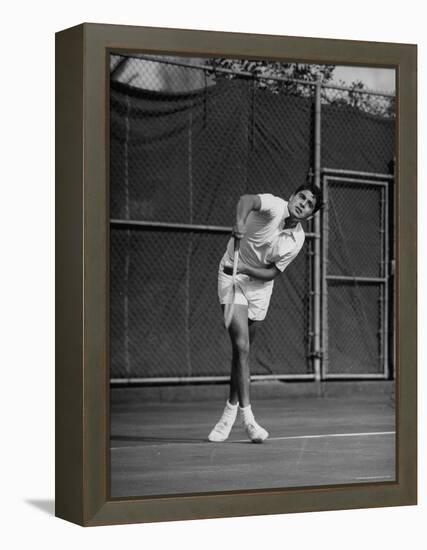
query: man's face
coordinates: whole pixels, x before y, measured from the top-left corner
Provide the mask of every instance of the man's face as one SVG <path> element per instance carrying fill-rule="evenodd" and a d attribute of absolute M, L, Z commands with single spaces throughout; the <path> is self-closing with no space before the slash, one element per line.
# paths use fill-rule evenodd
<path fill-rule="evenodd" d="M 307 190 L 301 190 L 291 196 L 288 203 L 288 209 L 291 216 L 296 219 L 304 220 L 310 217 L 313 213 L 316 204 L 316 200 L 311 191 Z"/>

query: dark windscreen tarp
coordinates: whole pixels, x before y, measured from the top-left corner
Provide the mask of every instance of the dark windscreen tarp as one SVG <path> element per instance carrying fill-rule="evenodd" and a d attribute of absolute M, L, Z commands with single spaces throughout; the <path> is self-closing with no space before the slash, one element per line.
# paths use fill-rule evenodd
<path fill-rule="evenodd" d="M 271 193 L 287 198 L 296 187 L 305 182 L 313 160 L 313 105 L 311 99 L 277 94 L 253 87 L 252 81 L 220 80 L 217 85 L 186 94 L 170 94 L 142 91 L 123 84 L 112 83 L 110 109 L 110 218 L 176 223 L 230 226 L 234 223 L 236 201 L 242 193 Z M 111 377 L 136 377 L 222 375 L 229 373 L 230 350 L 216 291 L 217 268 L 229 236 L 216 233 L 112 228 L 110 243 L 111 285 L 110 305 Z M 308 370 L 308 303 L 309 275 L 306 239 L 304 250 L 276 282 L 268 317 L 261 328 L 262 346 L 253 348 L 252 374 L 288 373 L 301 374 Z M 386 172 L 394 154 L 394 122 L 342 107 L 322 106 L 322 164 L 327 167 L 380 172 Z M 357 209 L 353 218 L 345 222 L 358 228 Z M 339 249 L 335 255 L 337 263 L 344 261 Z"/>

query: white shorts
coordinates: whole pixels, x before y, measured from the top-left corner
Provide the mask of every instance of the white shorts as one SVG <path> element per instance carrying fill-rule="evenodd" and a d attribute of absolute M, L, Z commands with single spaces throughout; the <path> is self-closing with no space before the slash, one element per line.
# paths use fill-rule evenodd
<path fill-rule="evenodd" d="M 255 321 L 261 321 L 265 319 L 268 309 L 274 284 L 274 281 L 264 281 L 242 274 L 238 274 L 236 280 L 235 304 L 245 305 L 248 306 L 248 319 Z M 232 276 L 224 273 L 223 269 L 225 262 L 225 257 L 223 257 L 219 265 L 218 278 L 218 295 L 221 305 L 231 303 L 233 295 L 232 290 Z"/>

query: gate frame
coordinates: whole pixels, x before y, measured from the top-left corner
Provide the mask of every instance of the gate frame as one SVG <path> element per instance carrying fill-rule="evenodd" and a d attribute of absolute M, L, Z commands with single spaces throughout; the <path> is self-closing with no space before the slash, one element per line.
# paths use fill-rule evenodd
<path fill-rule="evenodd" d="M 321 237 L 321 314 L 322 321 L 321 338 L 322 359 L 321 370 L 321 380 L 361 379 L 366 380 L 387 380 L 394 369 L 389 364 L 389 305 L 388 301 L 390 273 L 389 264 L 389 185 L 394 179 L 393 175 L 387 174 L 338 169 L 324 168 L 322 172 L 321 184 L 323 191 L 325 206 L 322 212 Z M 380 205 L 381 258 L 380 267 L 380 277 L 372 277 L 328 275 L 329 229 L 329 211 L 328 200 L 329 182 L 340 182 L 381 188 Z M 380 284 L 380 306 L 381 326 L 379 331 L 382 366 L 382 373 L 328 373 L 329 355 L 328 294 L 328 280 L 352 281 L 364 284 Z"/>

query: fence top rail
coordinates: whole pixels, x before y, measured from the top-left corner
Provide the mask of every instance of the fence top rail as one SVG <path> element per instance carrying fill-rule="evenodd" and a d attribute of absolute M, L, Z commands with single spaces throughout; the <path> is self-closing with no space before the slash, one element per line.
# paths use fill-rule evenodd
<path fill-rule="evenodd" d="M 321 89 L 331 89 L 360 94 L 373 95 L 391 98 L 395 97 L 395 93 L 379 92 L 368 89 L 360 90 L 344 86 L 328 84 L 323 84 L 321 80 L 317 81 L 311 81 L 275 76 L 269 76 L 257 74 L 256 72 L 242 71 L 202 64 L 198 65 L 181 61 L 175 61 L 154 55 L 152 56 L 141 54 L 133 54 L 113 53 L 113 55 L 138 59 L 150 62 L 167 64 L 207 72 L 228 74 L 256 80 L 266 80 L 298 84 L 310 87 L 316 87 L 320 81 Z"/>
<path fill-rule="evenodd" d="M 280 81 L 299 84 L 315 87 L 317 85 L 316 81 L 308 81 L 299 79 L 295 79 L 283 77 L 268 76 L 260 75 L 256 73 L 247 71 L 241 71 L 208 65 L 202 65 L 204 64 L 197 65 L 180 61 L 174 61 L 154 56 L 153 57 L 140 54 L 135 54 L 133 55 L 126 55 L 126 57 L 131 57 L 147 61 L 167 64 L 197 70 L 213 73 L 220 73 L 233 75 L 258 80 L 269 80 Z M 125 56 L 122 54 L 116 54 L 118 55 Z"/>

